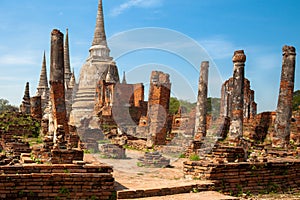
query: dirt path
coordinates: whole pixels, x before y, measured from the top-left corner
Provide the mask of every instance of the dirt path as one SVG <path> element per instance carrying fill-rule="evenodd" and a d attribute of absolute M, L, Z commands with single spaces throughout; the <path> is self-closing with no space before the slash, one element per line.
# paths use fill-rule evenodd
<path fill-rule="evenodd" d="M 136 151 L 130 150 L 126 150 L 126 154 L 129 159 L 106 159 L 100 158 L 99 154 L 85 154 L 85 160 L 91 162 L 99 162 L 108 164 L 113 166 L 114 171 L 113 175 L 116 181 L 116 190 L 137 189 L 150 189 L 175 186 L 181 186 L 186 184 L 195 183 L 210 183 L 209 181 L 189 180 L 185 179 L 183 173 L 182 164 L 186 159 L 177 159 L 171 158 L 171 164 L 172 168 L 146 168 L 137 166 L 138 158 L 143 156 L 143 152 Z M 206 191 L 208 192 L 191 193 L 171 195 L 167 196 L 141 198 L 138 199 L 143 200 L 203 200 L 215 200 L 244 199 L 244 198 L 237 198 L 229 196 L 224 195 L 217 192 L 211 191 Z M 300 200 L 300 194 L 289 195 L 287 194 L 273 194 L 269 195 L 262 195 L 245 198 L 251 200 L 276 200 L 283 199 L 296 200 Z"/>
<path fill-rule="evenodd" d="M 114 171 L 113 173 L 116 183 L 116 190 L 137 189 L 151 189 L 167 187 L 171 187 L 182 186 L 192 184 L 196 184 L 211 183 L 210 181 L 190 180 L 184 178 L 182 167 L 183 167 L 182 163 L 187 159 L 177 159 L 171 158 L 171 168 L 151 168 L 139 167 L 137 166 L 138 158 L 142 156 L 143 152 L 136 151 L 132 150 L 126 150 L 127 159 L 106 159 L 100 158 L 99 154 L 85 154 L 85 160 L 105 163 L 113 166 Z M 200 193 L 181 194 L 162 197 L 140 198 L 149 200 L 156 199 L 168 199 L 181 200 L 206 199 L 210 200 L 231 199 L 236 199 L 216 192 L 202 192 Z"/>

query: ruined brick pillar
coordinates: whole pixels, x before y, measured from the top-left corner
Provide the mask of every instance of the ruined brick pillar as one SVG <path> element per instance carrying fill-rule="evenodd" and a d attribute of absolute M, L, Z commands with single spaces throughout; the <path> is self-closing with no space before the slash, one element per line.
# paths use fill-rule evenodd
<path fill-rule="evenodd" d="M 20 112 L 22 112 L 24 114 L 30 114 L 30 99 L 29 86 L 29 82 L 27 82 L 25 88 L 25 90 L 22 103 L 20 106 Z"/>
<path fill-rule="evenodd" d="M 244 95 L 244 69 L 246 58 L 246 57 L 243 50 L 239 50 L 234 52 L 234 55 L 232 59 L 234 65 L 233 80 L 232 102 L 232 116 L 231 121 L 228 138 L 231 141 L 238 141 L 241 136 L 242 138 L 243 132 L 243 117 Z"/>
<path fill-rule="evenodd" d="M 290 125 L 292 114 L 292 106 L 294 86 L 295 70 L 295 59 L 296 55 L 295 48 L 291 46 L 285 46 L 282 48 L 283 54 L 282 65 L 281 78 L 277 108 L 276 114 L 275 127 L 275 131 L 272 138 L 272 145 L 275 147 L 285 147 L 289 144 L 290 136 Z"/>
<path fill-rule="evenodd" d="M 201 64 L 200 75 L 198 89 L 198 95 L 196 111 L 195 130 L 194 139 L 196 140 L 200 140 L 201 138 L 206 136 L 206 128 L 207 120 L 206 122 L 207 108 L 207 103 L 208 83 L 208 74 L 209 62 L 204 60 Z"/>
<path fill-rule="evenodd" d="M 253 119 L 257 114 L 257 104 L 254 99 L 254 92 L 255 91 L 251 90 L 251 97 L 250 108 L 250 112 L 249 110 L 250 114 L 250 119 Z"/>
<path fill-rule="evenodd" d="M 41 96 L 35 96 L 30 98 L 31 115 L 34 118 L 40 121 L 42 120 L 42 113 L 43 115 L 42 107 Z"/>
<path fill-rule="evenodd" d="M 150 81 L 150 85 L 148 101 L 148 109 L 149 131 L 149 136 L 147 139 L 147 146 L 150 147 L 153 145 L 161 145 L 165 144 L 166 135 L 167 131 L 167 121 L 169 109 L 170 93 L 171 84 L 169 79 L 169 75 L 159 71 L 152 71 Z"/>
<path fill-rule="evenodd" d="M 69 134 L 68 124 L 67 117 L 65 101 L 65 96 L 64 73 L 64 57 L 63 38 L 63 34 L 58 30 L 54 29 L 51 34 L 51 41 L 50 74 L 50 97 L 52 108 L 52 114 L 54 123 L 54 127 L 55 141 L 61 141 L 60 138 L 65 138 L 65 134 Z"/>
<path fill-rule="evenodd" d="M 232 117 L 232 98 L 233 82 L 233 78 L 228 79 L 230 80 L 225 81 L 223 85 L 222 84 L 221 93 L 220 110 L 220 116 L 223 117 Z"/>

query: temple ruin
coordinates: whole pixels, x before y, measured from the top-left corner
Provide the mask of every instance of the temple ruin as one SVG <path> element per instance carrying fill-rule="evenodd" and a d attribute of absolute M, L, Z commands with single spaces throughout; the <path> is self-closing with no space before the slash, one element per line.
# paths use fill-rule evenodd
<path fill-rule="evenodd" d="M 72 105 L 72 110 L 70 116 L 70 124 L 76 126 L 81 135 L 90 133 L 86 130 L 98 131 L 100 135 L 101 131 L 94 110 L 96 94 L 96 83 L 101 80 L 106 80 L 106 78 L 109 78 L 111 82 L 118 83 L 119 79 L 118 70 L 116 64 L 110 56 L 110 50 L 107 44 L 105 31 L 104 26 L 104 20 L 103 13 L 102 0 L 100 0 L 98 4 L 98 9 L 94 37 L 91 48 L 89 50 L 89 56 L 86 61 L 86 63 L 82 66 L 79 77 L 78 84 L 74 98 L 74 102 Z M 101 138 L 99 135 L 98 138 Z"/>
<path fill-rule="evenodd" d="M 196 105 L 189 110 L 180 104 L 177 113 L 169 113 L 171 93 L 172 79 L 168 73 L 154 70 L 149 75 L 148 101 L 145 97 L 145 83 L 131 83 L 127 81 L 125 71 L 120 83 L 118 68 L 110 53 L 106 38 L 102 0 L 99 1 L 94 35 L 88 58 L 83 65 L 77 82 L 70 63 L 69 32 L 67 28 L 65 35 L 57 29 L 53 29 L 50 36 L 51 45 L 50 54 L 50 76 L 47 78 L 46 52 L 44 51 L 40 75 L 36 95 L 31 97 L 29 91 L 29 85 L 27 81 L 19 113 L 5 113 L 0 115 L 0 146 L 3 152 L 0 156 L 0 199 L 20 199 L 30 197 L 34 199 L 76 198 L 81 199 L 95 199 L 138 198 L 188 192 L 196 189 L 194 185 L 155 189 L 131 190 L 127 188 L 117 192 L 113 184 L 117 185 L 112 174 L 113 168 L 101 162 L 85 160 L 85 155 L 92 153 L 104 159 L 133 159 L 127 156 L 128 149 L 138 150 L 141 155 L 138 159 L 140 167 L 155 168 L 172 167 L 172 160 L 184 157 L 183 168 L 184 178 L 191 179 L 211 180 L 214 182 L 205 186 L 225 193 L 239 194 L 242 190 L 256 193 L 275 190 L 279 192 L 291 189 L 300 192 L 300 159 L 300 110 L 292 110 L 292 100 L 294 91 L 296 50 L 294 46 L 283 46 L 283 52 L 281 78 L 277 107 L 276 111 L 257 113 L 257 103 L 255 99 L 255 92 L 246 76 L 245 64 L 246 56 L 243 49 L 233 52 L 233 75 L 225 81 L 220 92 L 220 113 L 216 116 L 208 112 L 209 61 L 201 61 Z"/>

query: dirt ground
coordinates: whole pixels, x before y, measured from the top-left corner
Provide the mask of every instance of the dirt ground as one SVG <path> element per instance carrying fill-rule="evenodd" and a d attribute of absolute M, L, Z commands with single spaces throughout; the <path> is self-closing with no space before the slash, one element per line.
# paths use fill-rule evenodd
<path fill-rule="evenodd" d="M 115 190 L 137 189 L 152 189 L 166 187 L 177 186 L 181 186 L 189 184 L 202 183 L 212 183 L 209 181 L 204 181 L 188 179 L 185 179 L 183 173 L 182 164 L 186 159 L 182 158 L 178 159 L 171 158 L 171 168 L 149 168 L 141 167 L 137 166 L 138 158 L 142 156 L 143 152 L 136 151 L 127 149 L 126 151 L 127 159 L 106 159 L 100 158 L 99 154 L 85 154 L 85 161 L 94 162 L 99 162 L 108 164 L 113 166 L 113 175 L 116 181 Z M 292 200 L 300 200 L 300 195 L 283 195 L 277 194 L 260 196 L 256 196 L 241 198 L 243 197 L 237 198 L 221 194 L 217 192 L 211 191 L 205 192 L 181 194 L 160 197 L 156 197 L 140 198 L 138 199 L 145 200 L 152 200 L 156 199 L 163 200 L 217 200 L 236 199 L 269 200 L 287 199 Z"/>

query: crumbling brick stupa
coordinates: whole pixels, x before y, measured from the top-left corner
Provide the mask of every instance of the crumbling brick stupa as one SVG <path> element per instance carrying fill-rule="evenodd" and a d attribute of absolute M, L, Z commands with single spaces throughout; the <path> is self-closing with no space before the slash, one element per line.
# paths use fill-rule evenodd
<path fill-rule="evenodd" d="M 107 44 L 105 31 L 104 26 L 104 22 L 102 0 L 99 0 L 97 16 L 94 37 L 91 48 L 89 50 L 89 56 L 84 64 L 81 69 L 76 92 L 72 106 L 72 110 L 70 116 L 70 124 L 77 127 L 77 130 L 84 140 L 91 137 L 89 134 L 92 134 L 93 139 L 103 139 L 103 135 L 99 126 L 98 118 L 96 116 L 94 111 L 96 95 L 96 86 L 97 82 L 101 80 L 105 80 L 109 76 L 110 82 L 118 83 L 119 79 L 118 70 L 116 64 L 110 56 L 110 50 Z"/>

